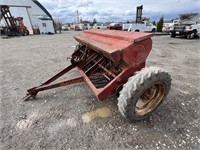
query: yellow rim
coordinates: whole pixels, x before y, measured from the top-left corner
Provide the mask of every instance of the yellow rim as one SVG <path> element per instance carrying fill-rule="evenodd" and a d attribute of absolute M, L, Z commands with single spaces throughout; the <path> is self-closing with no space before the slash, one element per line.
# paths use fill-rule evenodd
<path fill-rule="evenodd" d="M 145 91 L 137 102 L 136 105 L 135 110 L 136 114 L 141 116 L 146 114 L 152 111 L 156 108 L 163 98 L 165 93 L 166 88 L 164 84 L 162 83 L 159 83 L 155 84 Z"/>

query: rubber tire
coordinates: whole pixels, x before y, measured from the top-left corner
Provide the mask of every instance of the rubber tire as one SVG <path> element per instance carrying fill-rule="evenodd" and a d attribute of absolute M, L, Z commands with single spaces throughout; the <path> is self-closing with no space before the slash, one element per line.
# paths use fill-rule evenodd
<path fill-rule="evenodd" d="M 155 34 L 156 30 L 157 29 L 152 29 L 152 33 Z"/>
<path fill-rule="evenodd" d="M 196 33 L 197 32 L 193 31 L 191 32 L 187 35 L 187 39 L 194 39 L 196 35 Z"/>
<path fill-rule="evenodd" d="M 26 29 L 26 35 L 29 35 L 30 34 L 28 29 L 27 31 Z"/>
<path fill-rule="evenodd" d="M 142 120 L 150 116 L 152 112 L 156 110 L 161 103 L 163 102 L 169 91 L 171 86 L 171 76 L 164 70 L 158 67 L 147 67 L 149 68 L 144 68 L 133 76 L 128 79 L 127 83 L 124 84 L 123 87 L 122 91 L 120 91 L 120 95 L 118 98 L 118 108 L 123 117 L 127 119 L 131 122 L 135 121 Z M 165 93 L 162 100 L 160 102 L 155 109 L 144 115 L 140 116 L 136 114 L 135 109 L 136 104 L 138 100 L 145 91 L 153 85 L 158 82 L 162 82 L 165 86 Z"/>
<path fill-rule="evenodd" d="M 25 31 L 22 29 L 20 29 L 20 34 L 21 36 L 25 36 Z"/>
<path fill-rule="evenodd" d="M 123 84 L 119 85 L 115 90 L 115 94 L 118 96 L 120 96 L 120 92 L 123 88 Z"/>
<path fill-rule="evenodd" d="M 171 32 L 170 36 L 173 38 L 177 37 L 176 36 L 176 34 Z"/>

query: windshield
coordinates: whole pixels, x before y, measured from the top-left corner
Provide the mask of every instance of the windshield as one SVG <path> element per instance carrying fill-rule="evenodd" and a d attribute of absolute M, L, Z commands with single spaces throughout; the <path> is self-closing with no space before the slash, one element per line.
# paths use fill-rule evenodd
<path fill-rule="evenodd" d="M 174 24 L 177 24 L 175 25 L 179 24 L 179 22 L 177 19 L 175 22 L 174 20 Z"/>
<path fill-rule="evenodd" d="M 153 25 L 149 22 L 146 22 L 147 27 L 148 26 L 149 26 Z"/>

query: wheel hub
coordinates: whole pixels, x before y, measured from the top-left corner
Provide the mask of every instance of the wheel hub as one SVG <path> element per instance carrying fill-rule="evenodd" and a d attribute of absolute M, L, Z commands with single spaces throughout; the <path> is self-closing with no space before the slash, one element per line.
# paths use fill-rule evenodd
<path fill-rule="evenodd" d="M 166 87 L 165 86 L 163 83 L 158 83 L 153 85 L 143 93 L 140 98 L 137 102 L 136 104 L 135 111 L 137 115 L 144 115 L 152 111 L 156 108 L 163 98 L 164 96 Z"/>

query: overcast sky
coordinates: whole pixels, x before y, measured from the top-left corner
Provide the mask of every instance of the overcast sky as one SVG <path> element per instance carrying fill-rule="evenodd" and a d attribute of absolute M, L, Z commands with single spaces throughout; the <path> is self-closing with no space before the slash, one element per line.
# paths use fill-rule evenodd
<path fill-rule="evenodd" d="M 79 16 L 84 20 L 91 21 L 95 18 L 99 21 L 105 22 L 106 21 L 131 21 L 135 20 L 136 7 L 142 5 L 143 5 L 143 17 L 149 17 L 153 21 L 158 21 L 163 14 L 165 20 L 173 19 L 179 16 L 177 14 L 188 13 L 200 13 L 200 0 L 38 0 L 51 14 L 54 18 L 58 18 L 64 22 L 64 23 L 68 23 L 75 22 L 77 17 L 76 16 L 76 10 L 80 11 L 79 12 Z"/>

